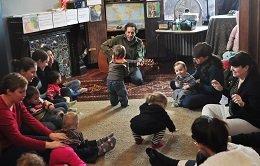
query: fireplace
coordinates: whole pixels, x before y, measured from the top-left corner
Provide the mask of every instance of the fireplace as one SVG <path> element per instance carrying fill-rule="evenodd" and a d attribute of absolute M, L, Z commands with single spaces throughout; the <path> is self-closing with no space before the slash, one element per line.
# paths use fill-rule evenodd
<path fill-rule="evenodd" d="M 67 26 L 46 30 L 25 34 L 23 33 L 22 20 L 20 17 L 11 17 L 7 19 L 9 31 L 10 40 L 12 53 L 12 58 L 19 59 L 26 56 L 31 56 L 31 53 L 36 49 L 40 48 L 43 44 L 53 49 L 54 54 L 56 59 L 59 63 L 60 71 L 63 76 L 68 77 L 80 74 L 86 69 L 86 63 L 83 62 L 83 57 L 85 61 L 86 57 L 82 56 L 86 47 L 87 49 L 88 42 L 86 39 L 87 30 L 85 24 L 78 24 Z"/>

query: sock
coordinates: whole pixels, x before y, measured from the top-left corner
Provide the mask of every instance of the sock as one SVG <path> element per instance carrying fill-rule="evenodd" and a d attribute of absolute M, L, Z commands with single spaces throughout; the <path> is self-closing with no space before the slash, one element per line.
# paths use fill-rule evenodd
<path fill-rule="evenodd" d="M 96 140 L 97 146 L 98 146 L 106 142 L 108 139 L 113 137 L 114 135 L 114 133 L 111 133 L 105 137 L 102 138 L 97 140 L 97 142 Z"/>
<path fill-rule="evenodd" d="M 110 138 L 105 142 L 99 146 L 98 145 L 99 153 L 98 151 L 98 156 L 101 156 L 108 152 L 114 148 L 116 143 L 116 139 L 113 137 Z"/>

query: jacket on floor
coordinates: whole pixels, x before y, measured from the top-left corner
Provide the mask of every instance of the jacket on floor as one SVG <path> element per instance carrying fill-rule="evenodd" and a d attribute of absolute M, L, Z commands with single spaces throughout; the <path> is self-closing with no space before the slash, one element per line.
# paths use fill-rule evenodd
<path fill-rule="evenodd" d="M 167 113 L 161 106 L 154 104 L 148 105 L 150 104 L 145 103 L 140 106 L 140 114 L 131 119 L 131 124 L 130 126 L 133 132 L 140 135 L 147 135 L 154 134 L 162 130 L 165 130 L 167 126 L 170 132 L 176 131 L 174 130 L 176 129 L 174 124 Z"/>

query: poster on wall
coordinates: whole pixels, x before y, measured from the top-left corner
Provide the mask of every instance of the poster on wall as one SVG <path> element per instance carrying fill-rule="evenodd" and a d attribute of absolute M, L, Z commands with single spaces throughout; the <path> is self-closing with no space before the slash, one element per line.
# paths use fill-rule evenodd
<path fill-rule="evenodd" d="M 65 11 L 55 11 L 57 12 L 53 12 L 53 20 L 54 28 L 58 27 L 67 26 L 66 17 L 66 15 Z"/>
<path fill-rule="evenodd" d="M 90 6 L 97 5 L 101 5 L 102 3 L 102 1 L 100 0 L 87 0 L 87 5 Z"/>
<path fill-rule="evenodd" d="M 77 9 L 67 9 L 66 12 L 66 17 L 67 25 L 71 25 L 79 23 L 78 22 L 78 13 Z"/>
<path fill-rule="evenodd" d="M 39 27 L 39 23 L 37 14 L 32 14 L 28 15 L 24 15 L 22 16 L 23 28 L 23 32 L 24 34 L 29 33 L 35 32 L 40 30 Z"/>
<path fill-rule="evenodd" d="M 78 11 L 78 19 L 79 23 L 85 22 L 89 22 L 90 18 L 90 14 L 89 16 L 90 13 L 89 8 L 79 8 Z"/>
<path fill-rule="evenodd" d="M 156 18 L 160 17 L 160 2 L 147 2 L 147 18 Z"/>
<path fill-rule="evenodd" d="M 90 6 L 90 20 L 91 22 L 100 21 L 102 20 L 101 9 L 101 5 L 93 5 L 95 6 Z"/>
<path fill-rule="evenodd" d="M 42 12 L 44 13 L 39 13 L 38 15 L 39 25 L 39 29 L 42 30 L 51 29 L 53 28 L 52 13 L 50 12 Z"/>

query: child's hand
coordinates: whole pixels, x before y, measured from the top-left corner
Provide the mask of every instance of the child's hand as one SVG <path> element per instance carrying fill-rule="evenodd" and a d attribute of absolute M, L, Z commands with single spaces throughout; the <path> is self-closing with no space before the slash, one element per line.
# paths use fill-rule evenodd
<path fill-rule="evenodd" d="M 54 104 L 50 104 L 48 107 L 48 109 L 52 111 L 52 110 L 56 109 L 55 108 Z"/>
<path fill-rule="evenodd" d="M 187 83 L 185 83 L 184 82 L 183 87 L 182 89 L 186 90 L 190 88 L 190 85 Z"/>

